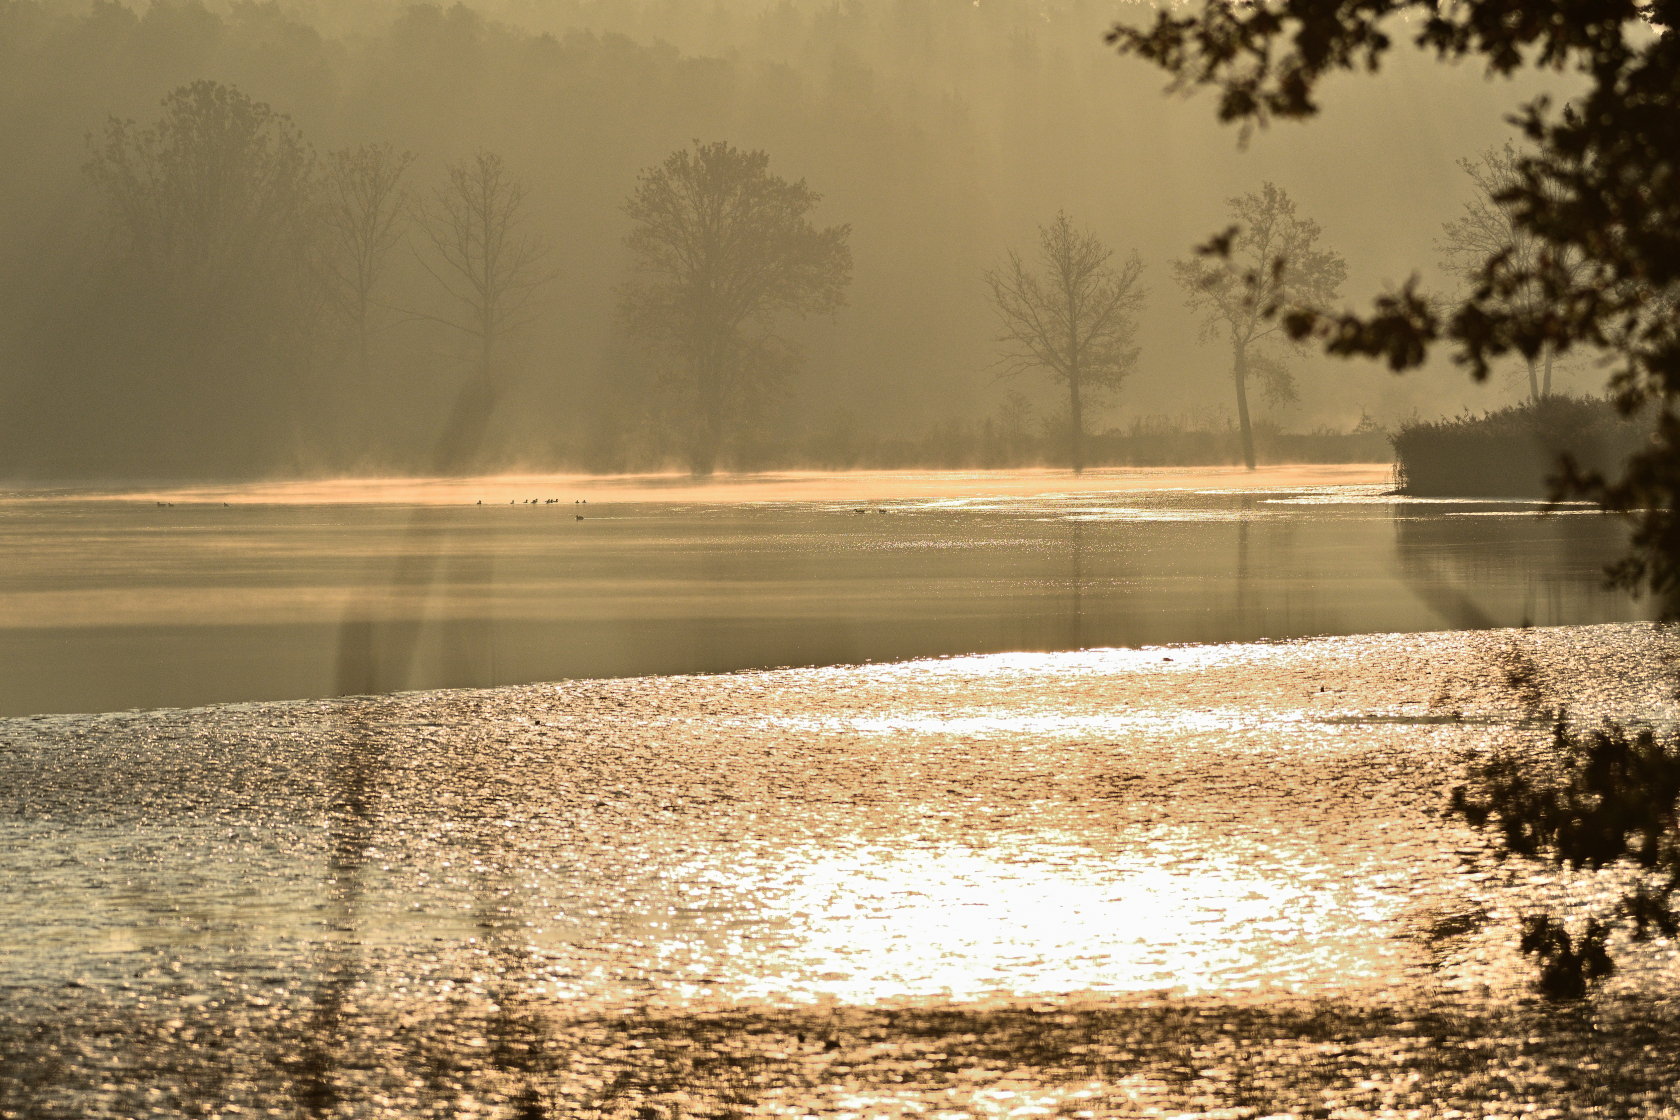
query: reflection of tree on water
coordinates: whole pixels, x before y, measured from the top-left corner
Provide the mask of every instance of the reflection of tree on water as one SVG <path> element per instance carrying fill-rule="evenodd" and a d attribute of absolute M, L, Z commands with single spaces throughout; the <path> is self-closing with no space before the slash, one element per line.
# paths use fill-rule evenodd
<path fill-rule="evenodd" d="M 361 703 L 347 710 L 331 773 L 325 927 L 315 965 L 314 1011 L 302 1035 L 294 1085 L 295 1101 L 311 1115 L 328 1116 L 343 1110 L 345 1073 L 374 1058 L 369 1049 L 379 1038 L 417 1027 L 418 1067 L 435 1099 L 451 1099 L 464 1088 L 501 1094 L 518 1117 L 543 1117 L 554 1111 L 545 1086 L 553 1085 L 558 1056 L 548 1044 L 548 1031 L 525 989 L 533 970 L 516 876 L 517 853 L 503 837 L 507 804 L 472 806 L 470 833 L 457 860 L 470 865 L 474 936 L 456 950 L 465 958 L 461 966 L 483 981 L 478 1006 L 440 1008 L 434 1021 L 406 1025 L 382 1019 L 369 983 L 377 978 L 364 953 L 373 915 L 366 869 L 392 838 L 380 836 L 381 808 L 388 765 L 381 729 Z"/>
<path fill-rule="evenodd" d="M 1236 497 L 1230 510 L 1234 528 L 1232 567 L 1226 570 L 1230 596 L 1223 607 L 1229 621 L 1216 641 L 1244 641 L 1294 635 L 1316 629 L 1325 632 L 1346 628 L 1337 606 L 1316 591 L 1326 572 L 1321 572 L 1323 541 L 1310 538 L 1303 549 L 1300 540 L 1300 526 L 1294 519 L 1275 517 L 1256 505 L 1266 496 L 1244 493 Z"/>
<path fill-rule="evenodd" d="M 377 785 L 384 763 L 381 740 L 355 708 L 344 719 L 344 733 L 337 743 L 331 774 L 332 797 L 328 809 L 328 875 L 325 887 L 326 907 L 320 952 L 315 968 L 318 978 L 312 1022 L 304 1035 L 298 1086 L 299 1103 L 316 1115 L 328 1115 L 337 1110 L 338 1093 L 334 1078 L 340 1055 L 349 1042 L 347 1017 L 353 1010 L 350 997 L 362 975 L 360 931 L 365 890 L 363 871 L 375 842 Z"/>
<path fill-rule="evenodd" d="M 439 625 L 441 678 L 455 688 L 496 687 L 498 680 L 496 660 L 494 602 L 490 591 L 495 585 L 495 560 L 492 551 L 485 549 L 452 556 L 443 578 L 445 587 L 486 590 L 483 605 L 467 600 L 460 605 L 463 617 L 446 617 Z"/>
<path fill-rule="evenodd" d="M 1461 629 L 1573 624 L 1585 621 L 1633 621 L 1649 616 L 1643 606 L 1604 588 L 1604 567 L 1626 552 L 1626 527 L 1604 515 L 1566 513 L 1540 518 L 1537 506 L 1490 502 L 1438 504 L 1399 503 L 1392 507 L 1398 574 L 1407 586 L 1448 628 Z"/>
<path fill-rule="evenodd" d="M 1069 611 L 1069 632 L 1067 648 L 1073 650 L 1085 649 L 1082 624 L 1085 556 L 1084 522 L 1076 517 L 1068 521 L 1069 529 L 1068 540 L 1071 565 L 1071 601 Z"/>
<path fill-rule="evenodd" d="M 554 1104 L 544 1085 L 553 1085 L 557 1055 L 550 1052 L 544 1020 L 533 1007 L 527 987 L 533 964 L 514 866 L 518 854 L 508 850 L 498 814 L 481 812 L 476 815 L 474 838 L 474 917 L 478 956 L 485 970 L 489 1017 L 485 1024 L 488 1065 L 497 1075 L 519 1118 L 548 1117 Z"/>
<path fill-rule="evenodd" d="M 1240 499 L 1237 532 L 1235 591 L 1236 595 L 1235 607 L 1239 625 L 1246 625 L 1249 606 L 1249 525 L 1253 512 L 1253 495 L 1245 494 Z"/>
<path fill-rule="evenodd" d="M 351 1049 L 354 1023 L 367 1013 L 350 999 L 362 980 L 361 937 L 366 919 L 364 874 L 377 840 L 376 800 L 387 771 L 383 736 L 360 704 L 350 709 L 330 776 L 327 906 L 313 1021 L 304 1037 L 297 1089 L 299 1104 L 321 1117 L 338 1111 L 340 1055 Z M 336 680 L 339 694 L 367 694 L 406 687 L 420 642 L 421 622 L 396 606 L 403 592 L 426 591 L 457 576 L 468 586 L 490 587 L 492 563 L 489 553 L 458 560 L 452 571 L 442 571 L 443 530 L 424 508 L 413 513 L 390 580 L 390 596 L 350 606 L 340 630 Z M 488 1066 L 516 1076 L 522 1087 L 514 1096 L 518 1116 L 547 1116 L 533 1073 L 546 1054 L 535 1019 L 524 1012 L 518 985 L 527 951 L 514 940 L 523 925 L 506 882 L 496 814 L 477 812 L 472 846 L 477 951 L 484 959 L 491 1016 L 486 1024 Z M 460 391 L 433 454 L 433 475 L 456 473 L 479 449 L 496 403 L 498 386 L 487 352 L 484 364 Z M 488 656 L 490 681 L 494 681 L 492 621 L 470 618 L 444 625 L 445 664 L 477 680 L 476 663 Z M 472 1047 L 456 1033 L 467 1024 L 448 1023 L 442 1033 L 449 1045 L 433 1065 L 434 1081 L 465 1064 Z"/>
<path fill-rule="evenodd" d="M 421 621 L 398 605 L 401 593 L 429 590 L 438 583 L 442 565 L 444 528 L 429 510 L 416 509 L 405 532 L 385 597 L 371 590 L 366 601 L 351 604 L 340 627 L 336 682 L 338 695 L 390 692 L 407 686 L 420 639 Z M 431 472 L 434 478 L 458 473 L 473 457 L 481 445 L 497 400 L 499 386 L 493 374 L 487 370 L 470 378 L 458 394 L 432 455 Z"/>

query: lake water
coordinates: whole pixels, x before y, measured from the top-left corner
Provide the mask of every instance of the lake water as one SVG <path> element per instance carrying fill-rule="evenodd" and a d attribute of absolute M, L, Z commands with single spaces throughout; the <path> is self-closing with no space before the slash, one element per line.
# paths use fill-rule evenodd
<path fill-rule="evenodd" d="M 1534 1004 L 1519 918 L 1537 906 L 1612 910 L 1616 879 L 1510 861 L 1442 810 L 1467 754 L 1543 742 L 1555 717 L 1675 722 L 1674 641 L 1599 580 L 1624 543 L 1619 523 L 1579 510 L 1539 519 L 1532 504 L 1396 501 L 1377 467 L 1225 472 L 775 477 L 724 481 L 543 479 L 284 485 L 151 493 L 19 493 L 0 503 L 6 709 L 16 714 L 258 699 L 189 709 L 0 717 L 0 1116 L 433 1116 L 643 1118 L 777 1116 L 1474 1115 L 1672 1104 L 1680 957 L 1672 940 L 1611 941 L 1620 969 L 1580 1011 Z"/>
<path fill-rule="evenodd" d="M 1622 524 L 1578 507 L 1540 519 L 1536 503 L 1402 501 L 1387 494 L 1386 466 L 1215 470 L 953 473 L 753 476 L 697 484 L 683 478 L 530 478 L 261 485 L 136 493 L 33 491 L 0 500 L 0 714 L 109 710 L 557 680 L 873 662 L 1000 651 L 1037 651 L 1380 632 L 1633 621 L 1643 608 L 1601 587 L 1601 568 L 1623 550 Z"/>
<path fill-rule="evenodd" d="M 1555 707 L 1581 719 L 1674 720 L 1673 639 L 1638 625 L 1341 637 L 1135 650 L 987 655 L 896 664 L 594 681 L 158 712 L 0 719 L 0 1114 L 24 1117 L 159 1115 L 597 1117 L 1319 1115 L 1665 1114 L 1680 1048 L 1673 1025 L 1680 959 L 1672 940 L 1611 942 L 1620 972 L 1581 1009 L 1535 1006 L 1518 940 L 1521 915 L 1547 905 L 1612 911 L 1617 893 L 1604 877 L 1497 859 L 1483 837 L 1442 813 L 1465 754 L 1544 740 Z"/>

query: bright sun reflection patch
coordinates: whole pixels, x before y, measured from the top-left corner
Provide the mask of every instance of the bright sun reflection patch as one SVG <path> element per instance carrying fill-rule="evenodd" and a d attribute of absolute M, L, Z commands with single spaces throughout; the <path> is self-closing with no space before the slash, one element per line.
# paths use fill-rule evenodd
<path fill-rule="evenodd" d="M 768 960 L 735 958 L 728 987 L 742 998 L 829 998 L 869 1004 L 886 992 L 912 997 L 975 998 L 993 993 L 1170 990 L 1192 992 L 1317 983 L 1355 984 L 1383 973 L 1397 949 L 1375 932 L 1394 914 L 1394 900 L 1317 875 L 1264 875 L 1245 870 L 1238 854 L 1206 855 L 1167 866 L 1099 860 L 1085 847 L 1053 851 L 1035 843 L 1026 851 L 981 851 L 960 847 L 899 851 L 876 847 L 787 869 L 795 887 L 765 905 L 760 918 L 780 930 L 780 947 Z"/>

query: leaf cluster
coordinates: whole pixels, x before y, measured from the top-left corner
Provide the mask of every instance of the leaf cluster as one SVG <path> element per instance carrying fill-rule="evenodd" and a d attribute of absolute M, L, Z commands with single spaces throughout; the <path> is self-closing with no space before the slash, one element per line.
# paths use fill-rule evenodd
<path fill-rule="evenodd" d="M 1680 936 L 1680 921 L 1670 901 L 1680 886 L 1680 736 L 1612 723 L 1582 732 L 1558 718 L 1549 747 L 1537 753 L 1499 752 L 1471 767 L 1468 783 L 1452 791 L 1451 810 L 1477 828 L 1492 827 L 1504 853 L 1597 871 L 1624 862 L 1644 873 L 1619 906 L 1618 917 L 1631 921 L 1638 941 L 1656 932 L 1668 937 Z M 1585 969 L 1586 979 L 1609 972 L 1609 961 L 1601 958 L 1605 928 L 1595 923 L 1576 944 L 1555 923 L 1530 918 L 1523 949 L 1542 956 L 1543 984 L 1562 985 L 1557 994 L 1570 994 L 1568 977 Z"/>

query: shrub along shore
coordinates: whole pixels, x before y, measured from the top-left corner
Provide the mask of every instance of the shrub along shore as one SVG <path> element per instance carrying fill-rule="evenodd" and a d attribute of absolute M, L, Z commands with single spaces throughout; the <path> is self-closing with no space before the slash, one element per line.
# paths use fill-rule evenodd
<path fill-rule="evenodd" d="M 1615 477 L 1626 458 L 1650 438 L 1653 425 L 1649 416 L 1623 417 L 1607 399 L 1558 395 L 1477 416 L 1468 415 L 1436 421 L 1414 421 L 1401 425 L 1392 438 L 1399 493 L 1431 497 L 1549 497 L 1562 454 L 1571 456 L 1579 468 Z"/>

